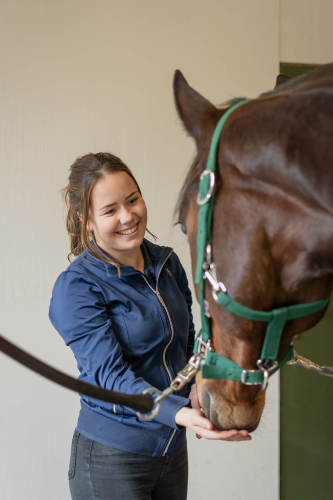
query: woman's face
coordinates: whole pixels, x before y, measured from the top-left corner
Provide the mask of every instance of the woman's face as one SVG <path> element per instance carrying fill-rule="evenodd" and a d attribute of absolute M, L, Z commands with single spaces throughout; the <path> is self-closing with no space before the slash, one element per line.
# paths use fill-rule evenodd
<path fill-rule="evenodd" d="M 98 245 L 106 252 L 117 260 L 121 252 L 125 252 L 129 255 L 142 244 L 147 224 L 147 209 L 144 201 L 138 190 L 136 185 L 132 178 L 125 172 L 121 171 L 113 174 L 106 174 L 96 183 L 91 192 L 89 216 L 88 230 L 94 232 L 95 238 Z"/>

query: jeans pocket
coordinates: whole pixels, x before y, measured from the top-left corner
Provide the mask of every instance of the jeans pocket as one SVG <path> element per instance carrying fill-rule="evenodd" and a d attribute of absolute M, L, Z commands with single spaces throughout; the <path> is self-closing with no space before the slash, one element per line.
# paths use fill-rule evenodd
<path fill-rule="evenodd" d="M 77 448 L 78 441 L 80 434 L 76 429 L 74 433 L 72 441 L 70 461 L 68 473 L 68 479 L 72 479 L 74 477 L 75 473 L 76 462 Z"/>

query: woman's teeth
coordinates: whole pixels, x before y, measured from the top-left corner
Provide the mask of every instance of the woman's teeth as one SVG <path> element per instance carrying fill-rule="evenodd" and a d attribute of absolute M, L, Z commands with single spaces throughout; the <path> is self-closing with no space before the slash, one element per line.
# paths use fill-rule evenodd
<path fill-rule="evenodd" d="M 129 229 L 124 231 L 120 231 L 119 234 L 124 235 L 129 235 L 135 232 L 137 228 L 138 224 L 136 224 L 136 225 Z"/>

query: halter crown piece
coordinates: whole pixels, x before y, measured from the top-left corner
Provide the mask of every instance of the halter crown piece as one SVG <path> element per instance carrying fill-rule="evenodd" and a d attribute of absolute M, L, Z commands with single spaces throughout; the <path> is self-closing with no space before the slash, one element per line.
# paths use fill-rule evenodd
<path fill-rule="evenodd" d="M 265 312 L 252 309 L 240 304 L 229 296 L 225 285 L 217 279 L 216 268 L 211 256 L 211 231 L 214 200 L 215 175 L 217 151 L 222 130 L 229 116 L 236 109 L 250 100 L 243 100 L 230 108 L 223 115 L 217 125 L 213 135 L 206 168 L 201 174 L 197 202 L 200 206 L 198 217 L 197 250 L 197 261 L 195 283 L 200 285 L 200 298 L 202 325 L 202 329 L 197 335 L 194 347 L 194 353 L 205 353 L 205 358 L 201 365 L 201 372 L 202 378 L 220 379 L 227 379 L 241 382 L 247 385 L 261 385 L 262 390 L 266 389 L 269 376 L 282 367 L 285 363 L 293 358 L 293 345 L 291 345 L 286 355 L 279 364 L 276 359 L 278 352 L 283 329 L 286 321 L 298 318 L 312 314 L 322 309 L 328 304 L 330 297 L 315 302 L 278 308 Z M 259 369 L 245 370 L 231 360 L 220 355 L 213 351 L 211 330 L 207 311 L 205 314 L 205 283 L 208 279 L 213 289 L 212 293 L 215 301 L 234 314 L 253 321 L 259 321 L 268 323 L 260 359 L 256 362 Z"/>

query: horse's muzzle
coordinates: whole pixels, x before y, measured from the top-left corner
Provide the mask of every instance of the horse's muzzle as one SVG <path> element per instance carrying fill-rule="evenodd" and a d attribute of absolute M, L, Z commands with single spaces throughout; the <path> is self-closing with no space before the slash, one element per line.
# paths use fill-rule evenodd
<path fill-rule="evenodd" d="M 233 429 L 240 430 L 246 430 L 251 433 L 258 427 L 264 406 L 265 397 L 263 393 L 253 401 L 245 400 L 240 400 L 233 402 L 226 398 L 221 391 L 217 392 L 216 390 L 212 391 L 208 384 L 205 384 L 202 389 L 200 397 L 200 401 L 206 417 L 211 421 L 217 430 L 229 430 Z"/>

